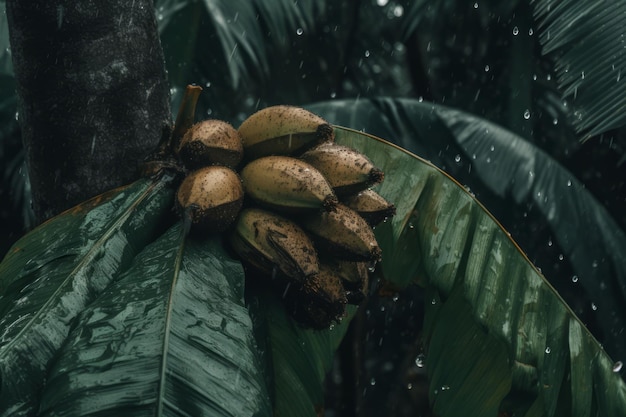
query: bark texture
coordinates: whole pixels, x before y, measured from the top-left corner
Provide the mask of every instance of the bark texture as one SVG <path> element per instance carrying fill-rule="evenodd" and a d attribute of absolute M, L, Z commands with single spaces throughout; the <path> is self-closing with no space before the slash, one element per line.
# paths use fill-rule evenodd
<path fill-rule="evenodd" d="M 88 198 L 137 179 L 137 165 L 157 146 L 163 130 L 171 127 L 170 94 L 152 0 L 111 0 L 106 2 L 91 0 L 7 0 L 6 5 L 12 54 L 19 98 L 19 114 L 33 195 L 33 206 L 38 223 Z"/>

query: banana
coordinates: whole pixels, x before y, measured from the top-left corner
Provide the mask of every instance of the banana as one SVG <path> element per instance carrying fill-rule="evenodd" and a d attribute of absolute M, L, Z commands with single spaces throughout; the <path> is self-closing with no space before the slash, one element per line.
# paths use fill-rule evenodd
<path fill-rule="evenodd" d="M 229 168 L 221 166 L 209 166 L 190 173 L 182 182 L 177 192 L 177 205 L 180 211 L 191 221 L 191 225 L 197 230 L 221 232 L 227 229 L 234 221 L 242 206 L 244 194 L 242 183 L 238 175 Z"/>
<path fill-rule="evenodd" d="M 323 143 L 308 151 L 301 155 L 301 159 L 307 162 L 316 168 L 326 177 L 338 196 L 342 196 L 355 193 L 381 182 L 384 178 L 384 173 L 373 164 L 365 155 L 354 149 L 333 143 Z"/>
<path fill-rule="evenodd" d="M 366 298 L 369 288 L 369 275 L 367 262 L 357 262 L 345 261 L 334 258 L 328 257 L 320 260 L 320 264 L 332 269 L 340 278 L 346 293 L 347 302 L 350 304 L 358 305 Z"/>
<path fill-rule="evenodd" d="M 242 138 L 246 158 L 250 160 L 269 155 L 296 155 L 311 147 L 323 142 L 334 140 L 334 129 L 324 119 L 304 109 L 297 107 L 280 105 L 266 108 L 251 115 L 239 126 L 239 132 Z"/>
<path fill-rule="evenodd" d="M 341 259 L 353 261 L 379 261 L 382 252 L 376 240 L 373 230 L 361 216 L 353 210 L 339 203 L 332 212 L 319 212 L 302 218 L 300 222 L 303 228 L 312 234 L 317 242 L 319 248 Z"/>
<path fill-rule="evenodd" d="M 328 264 L 320 264 L 319 272 L 301 283 L 289 285 L 283 293 L 283 302 L 287 310 L 295 320 L 307 327 L 315 329 L 324 329 L 337 322 L 345 315 L 347 302 L 346 293 L 341 283 L 341 279 Z"/>
<path fill-rule="evenodd" d="M 322 174 L 309 164 L 296 158 L 284 156 L 268 156 L 250 161 L 241 172 L 244 190 L 248 196 L 265 206 L 284 212 L 298 212 L 316 210 L 323 208 L 327 210 L 333 210 L 338 201 L 331 186 Z"/>
<path fill-rule="evenodd" d="M 234 169 L 240 162 L 243 156 L 243 147 L 241 138 L 237 130 L 228 123 L 223 121 L 210 119 L 198 123 L 194 125 L 186 132 L 181 141 L 178 151 L 180 158 L 188 169 L 197 169 L 204 166 L 213 165 L 223 165 Z"/>
<path fill-rule="evenodd" d="M 395 215 L 396 209 L 394 205 L 386 200 L 378 193 L 371 189 L 369 189 L 343 197 L 342 201 L 345 205 L 359 213 L 372 227 L 377 225 L 383 221 Z"/>
<path fill-rule="evenodd" d="M 268 211 L 256 208 L 243 208 L 235 224 L 234 230 L 229 234 L 229 240 L 234 251 L 244 260 L 263 272 L 274 275 L 277 271 L 296 282 L 301 282 L 318 273 L 319 269 L 319 263 L 316 250 L 310 238 L 297 224 L 292 221 Z"/>

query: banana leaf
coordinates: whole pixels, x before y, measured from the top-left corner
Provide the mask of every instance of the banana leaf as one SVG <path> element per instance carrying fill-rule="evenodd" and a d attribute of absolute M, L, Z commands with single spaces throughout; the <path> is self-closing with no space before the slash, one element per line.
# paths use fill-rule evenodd
<path fill-rule="evenodd" d="M 431 402 L 442 416 L 482 416 L 522 410 L 522 415 L 573 415 L 577 416 L 626 415 L 626 387 L 618 372 L 620 366 L 611 359 L 550 284 L 532 264 L 508 234 L 467 189 L 430 163 L 382 140 L 354 130 L 336 127 L 337 142 L 360 149 L 393 180 L 384 182 L 378 191 L 389 200 L 397 202 L 397 216 L 376 229 L 383 250 L 382 275 L 397 286 L 417 282 L 437 294 L 432 304 L 443 303 L 442 311 L 429 313 L 426 326 L 430 335 L 426 364 L 431 370 Z M 491 408 L 477 409 L 466 408 L 473 398 L 485 398 Z M 493 358 L 496 369 L 490 370 L 480 352 L 480 345 Z M 526 401 L 514 401 L 520 392 Z M 402 255 L 412 261 L 397 262 Z M 477 352 L 477 356 L 467 356 L 467 350 Z M 455 321 L 465 321 L 463 326 L 453 325 Z M 485 330 L 474 336 L 477 326 Z M 505 389 L 510 380 L 511 392 Z M 445 336 L 452 329 L 455 334 Z"/>
<path fill-rule="evenodd" d="M 252 323 L 243 302 L 244 274 L 240 263 L 225 253 L 219 236 L 185 239 L 181 221 L 140 252 L 131 267 L 82 313 L 52 369 L 43 393 L 38 416 L 109 415 L 248 416 L 271 416 L 271 409 L 252 331 Z"/>
<path fill-rule="evenodd" d="M 154 179 L 142 179 L 129 186 L 114 190 L 86 202 L 46 222 L 15 243 L 0 265 L 0 414 L 10 416 L 30 415 L 50 362 L 68 335 L 73 319 L 113 281 L 127 268 L 138 250 L 154 238 L 169 218 L 173 201 L 172 176 L 164 174 Z"/>
<path fill-rule="evenodd" d="M 575 282 L 578 291 L 584 290 L 590 304 L 594 303 L 588 316 L 594 320 L 605 349 L 618 359 L 626 356 L 623 329 L 626 322 L 626 258 L 621 254 L 626 248 L 626 234 L 602 205 L 575 177 L 547 154 L 520 137 L 487 120 L 443 106 L 415 100 L 382 98 L 378 99 L 345 100 L 316 104 L 308 108 L 336 124 L 354 127 L 389 140 L 443 168 L 458 181 L 469 187 L 514 237 L 531 259 L 543 258 L 542 268 L 553 285 L 566 290 Z M 532 232 L 527 229 L 531 223 L 526 216 L 528 211 L 537 213 L 533 220 L 552 231 L 552 239 L 562 252 L 562 257 L 548 260 L 542 257 L 548 246 L 540 246 Z M 564 263 L 572 270 L 572 275 L 564 276 L 561 270 Z"/>

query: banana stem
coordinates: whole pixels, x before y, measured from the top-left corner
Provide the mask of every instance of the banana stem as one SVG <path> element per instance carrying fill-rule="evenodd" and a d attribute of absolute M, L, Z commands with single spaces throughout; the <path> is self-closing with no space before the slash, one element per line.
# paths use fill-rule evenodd
<path fill-rule="evenodd" d="M 170 150 L 175 152 L 177 150 L 182 138 L 188 129 L 193 125 L 195 118 L 195 112 L 198 99 L 202 88 L 199 86 L 188 85 L 186 89 L 180 105 L 171 138 L 170 143 Z"/>

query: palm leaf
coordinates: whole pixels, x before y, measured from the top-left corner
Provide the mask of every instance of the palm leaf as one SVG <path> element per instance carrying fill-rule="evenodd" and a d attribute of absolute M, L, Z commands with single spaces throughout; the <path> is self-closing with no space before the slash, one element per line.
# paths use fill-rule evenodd
<path fill-rule="evenodd" d="M 41 387 L 48 365 L 68 334 L 73 320 L 98 294 L 128 266 L 137 249 L 150 240 L 170 213 L 173 197 L 171 188 L 172 176 L 167 175 L 154 179 L 143 179 L 127 187 L 115 190 L 84 203 L 45 223 L 15 243 L 0 265 L 0 380 L 0 409 L 11 415 L 24 415 L 30 413 L 37 391 Z"/>
<path fill-rule="evenodd" d="M 500 371 L 500 380 L 487 371 L 490 383 L 482 385 L 485 370 L 475 369 L 481 364 L 463 360 L 466 350 L 488 342 L 485 348 L 501 367 L 508 357 L 512 389 L 511 395 L 522 392 L 535 400 L 515 404 L 516 410 L 540 407 L 545 415 L 626 415 L 626 385 L 613 370 L 614 363 L 552 287 L 525 256 L 506 232 L 466 189 L 427 161 L 374 137 L 350 129 L 336 128 L 338 142 L 354 147 L 371 156 L 376 164 L 395 180 L 383 183 L 378 191 L 391 201 L 404 202 L 395 217 L 377 230 L 384 253 L 392 253 L 392 262 L 385 256 L 381 265 L 383 274 L 387 279 L 400 285 L 407 285 L 406 266 L 399 267 L 393 260 L 396 250 L 413 256 L 412 278 L 437 291 L 438 298 L 433 301 L 444 303 L 443 311 L 431 313 L 430 334 L 437 348 L 445 348 L 445 356 L 429 350 L 427 366 L 440 374 L 433 379 L 437 385 L 431 386 L 431 394 L 446 405 L 441 415 L 496 415 L 496 406 L 487 414 L 462 408 L 469 396 L 498 400 L 507 390 L 492 393 L 486 392 L 498 383 L 507 385 L 508 373 Z M 442 329 L 451 325 L 450 313 L 456 320 L 469 308 L 474 324 L 456 328 L 463 343 L 450 343 L 440 340 Z M 473 338 L 467 333 L 477 326 L 484 328 L 484 334 Z M 591 393 L 591 402 L 586 397 L 573 399 L 578 392 Z M 453 362 L 455 371 L 451 373 L 449 365 L 441 365 L 441 361 Z M 404 172 L 402 179 L 393 172 Z M 444 381 L 448 389 L 440 390 Z"/>
<path fill-rule="evenodd" d="M 594 1 L 580 2 L 573 0 L 554 1 L 546 0 L 533 0 L 535 16 L 539 24 L 540 36 L 544 54 L 554 56 L 559 84 L 564 96 L 572 100 L 574 122 L 578 130 L 584 132 L 587 137 L 595 135 L 623 126 L 626 122 L 626 87 L 622 79 L 622 72 L 626 72 L 626 56 L 622 43 L 626 21 L 626 4 L 619 2 Z"/>
<path fill-rule="evenodd" d="M 597 316 L 605 347 L 615 357 L 623 357 L 626 353 L 621 330 L 626 319 L 624 304 L 626 297 L 626 259 L 620 254 L 626 247 L 626 235 L 604 208 L 583 186 L 576 178 L 556 161 L 525 140 L 486 120 L 442 106 L 405 99 L 376 99 L 378 100 L 337 101 L 310 106 L 313 111 L 338 124 L 348 125 L 384 137 L 446 169 L 457 180 L 478 194 L 481 202 L 515 235 L 522 237 L 531 234 L 521 222 L 526 221 L 521 212 L 526 213 L 529 207 L 539 211 L 563 252 L 563 262 L 570 262 L 576 282 L 585 289 L 592 301 L 601 306 L 592 313 Z M 537 246 L 531 235 L 522 246 L 532 259 L 546 249 Z M 395 262 L 407 264 L 405 278 L 410 280 L 411 270 L 410 262 L 399 255 Z M 566 276 L 567 282 L 553 282 L 562 286 L 571 285 L 571 276 Z M 403 174 L 391 174 L 386 177 L 409 179 Z M 406 183 L 406 189 L 411 190 L 412 184 Z"/>
<path fill-rule="evenodd" d="M 184 239 L 182 223 L 178 223 L 138 255 L 131 268 L 104 292 L 81 316 L 52 370 L 42 398 L 40 415 L 121 415 L 270 416 L 271 409 L 252 333 L 252 323 L 243 302 L 244 275 L 241 264 L 224 253 L 218 236 L 207 239 Z"/>

